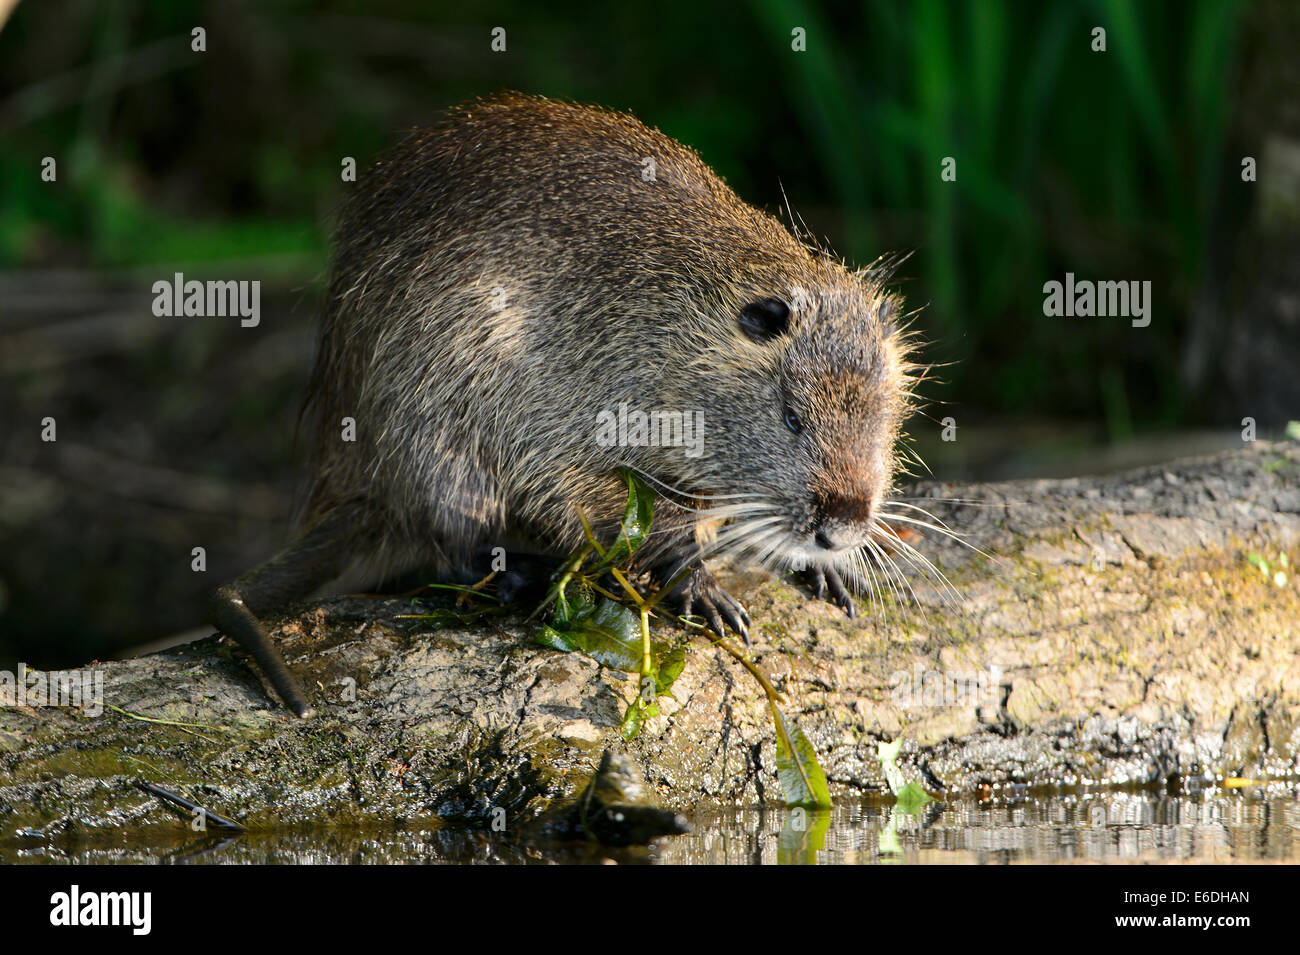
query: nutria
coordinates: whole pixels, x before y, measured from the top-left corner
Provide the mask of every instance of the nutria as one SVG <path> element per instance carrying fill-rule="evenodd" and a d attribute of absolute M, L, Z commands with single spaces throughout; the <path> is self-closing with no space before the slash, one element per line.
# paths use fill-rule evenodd
<path fill-rule="evenodd" d="M 628 494 L 618 468 L 632 470 L 662 495 L 650 540 L 640 553 L 643 569 L 663 581 L 686 568 L 675 595 L 684 614 L 699 611 L 720 634 L 725 622 L 748 639 L 748 613 L 716 583 L 704 560 L 716 554 L 775 569 L 805 569 L 815 592 L 854 612 L 842 575 L 861 585 L 881 503 L 895 472 L 895 447 L 914 378 L 886 265 L 856 271 L 743 201 L 690 150 L 628 114 L 515 94 L 460 105 L 434 127 L 416 132 L 356 181 L 337 228 L 328 298 L 306 411 L 314 436 L 310 483 L 299 536 L 280 553 L 214 594 L 214 623 L 250 650 L 293 712 L 309 712 L 302 693 L 257 618 L 334 580 L 358 559 L 387 571 L 429 566 L 470 579 L 482 575 L 485 550 L 563 556 L 584 540 L 579 508 L 601 535 L 615 532 Z M 660 412 L 662 422 L 702 424 L 694 448 L 625 431 L 598 433 L 602 421 Z"/>

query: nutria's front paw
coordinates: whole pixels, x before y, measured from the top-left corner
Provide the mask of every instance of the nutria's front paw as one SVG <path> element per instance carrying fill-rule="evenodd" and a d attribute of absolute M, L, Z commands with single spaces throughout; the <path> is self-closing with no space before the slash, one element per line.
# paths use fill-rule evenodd
<path fill-rule="evenodd" d="M 851 596 L 837 572 L 832 568 L 812 567 L 805 572 L 808 584 L 815 598 L 824 599 L 842 608 L 849 618 L 855 617 L 855 607 Z"/>
<path fill-rule="evenodd" d="M 680 586 L 676 596 L 683 615 L 688 617 L 698 611 L 720 637 L 725 634 L 724 621 L 743 638 L 747 646 L 750 644 L 749 629 L 751 621 L 746 609 L 723 589 L 708 570 L 701 566 L 695 569 Z"/>

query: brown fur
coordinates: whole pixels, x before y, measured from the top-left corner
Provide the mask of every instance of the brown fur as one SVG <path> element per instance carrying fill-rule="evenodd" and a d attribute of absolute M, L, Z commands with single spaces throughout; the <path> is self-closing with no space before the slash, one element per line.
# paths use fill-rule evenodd
<path fill-rule="evenodd" d="M 611 476 L 616 465 L 630 464 L 686 492 L 745 492 L 792 477 L 805 493 L 811 486 L 861 518 L 887 485 L 902 403 L 904 368 L 882 343 L 895 332 L 876 276 L 853 272 L 792 236 L 777 220 L 744 203 L 690 150 L 627 115 L 517 94 L 458 107 L 439 126 L 415 134 L 359 181 L 340 226 L 314 389 L 318 427 L 308 523 L 350 498 L 369 500 L 390 563 L 464 564 L 476 545 L 504 540 L 562 553 L 580 541 L 579 507 L 605 525 L 621 513 L 622 484 Z M 623 401 L 641 408 L 699 409 L 705 413 L 707 454 L 692 462 L 675 449 L 596 447 L 593 414 Z M 821 460 L 811 483 L 791 474 L 766 475 L 763 460 L 784 471 L 790 452 L 773 391 L 782 376 L 804 377 Z M 803 289 L 810 306 L 793 316 L 790 334 L 769 345 L 751 342 L 736 324 L 741 307 L 770 295 L 790 301 Z M 354 445 L 338 440 L 343 416 L 355 417 L 361 437 Z M 641 178 L 644 158 L 655 160 L 655 181 Z"/>

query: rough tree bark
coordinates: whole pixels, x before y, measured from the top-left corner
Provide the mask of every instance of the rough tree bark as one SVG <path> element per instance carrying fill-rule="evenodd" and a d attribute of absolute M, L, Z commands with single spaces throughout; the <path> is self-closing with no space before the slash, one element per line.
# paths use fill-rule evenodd
<path fill-rule="evenodd" d="M 756 624 L 754 656 L 787 699 L 786 709 L 813 743 L 835 794 L 886 790 L 875 755 L 877 741 L 903 737 L 902 766 L 931 788 L 959 792 L 1000 785 L 1146 784 L 1206 775 L 1278 778 L 1300 771 L 1300 595 L 1294 573 L 1275 581 L 1247 558 L 1255 553 L 1280 570 L 1279 554 L 1300 557 L 1300 446 L 1252 445 L 1240 452 L 1100 478 L 965 486 L 919 485 L 911 494 L 993 560 L 935 534 L 918 545 L 963 594 L 957 606 L 946 604 L 940 588 L 913 573 L 919 604 L 901 603 L 889 592 L 853 620 L 785 582 L 754 576 L 737 581 Z M 758 684 L 726 654 L 697 638 L 671 699 L 631 744 L 622 744 L 617 728 L 636 681 L 583 656 L 533 646 L 529 625 L 517 617 L 463 630 L 402 618 L 413 611 L 407 599 L 346 597 L 318 601 L 279 621 L 277 638 L 313 695 L 319 716 L 298 722 L 271 699 L 243 653 L 218 636 L 157 655 L 104 665 L 106 710 L 97 718 L 69 708 L 0 708 L 0 839 L 21 829 L 118 826 L 161 818 L 167 810 L 135 786 L 141 778 L 171 788 L 251 827 L 309 821 L 374 821 L 435 815 L 486 818 L 495 806 L 528 818 L 579 791 L 606 747 L 626 748 L 667 806 L 780 800 L 770 717 Z"/>

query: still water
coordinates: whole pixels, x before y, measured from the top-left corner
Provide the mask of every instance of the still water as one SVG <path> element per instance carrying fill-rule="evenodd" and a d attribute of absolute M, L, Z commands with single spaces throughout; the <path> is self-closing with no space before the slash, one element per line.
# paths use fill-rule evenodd
<path fill-rule="evenodd" d="M 1205 863 L 1300 862 L 1300 786 L 1273 784 L 1266 793 L 1215 789 L 1194 795 L 1176 796 L 1138 792 L 932 803 L 913 814 L 902 813 L 886 800 L 844 802 L 828 813 L 809 813 L 772 808 L 739 808 L 689 815 L 694 831 L 648 848 L 612 850 L 581 844 L 549 844 L 522 836 L 464 829 L 427 819 L 374 829 L 317 827 L 244 833 L 233 837 L 190 832 L 184 824 L 53 835 L 5 833 L 0 840 L 0 863 L 301 863 L 497 863 L 822 864 Z"/>

